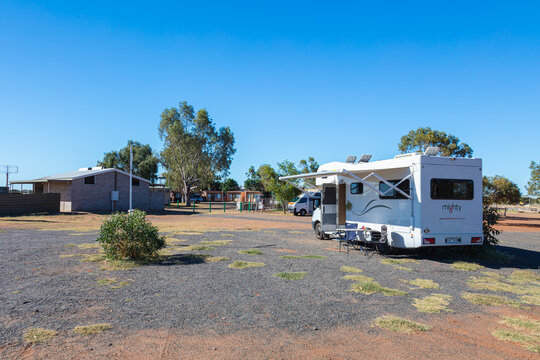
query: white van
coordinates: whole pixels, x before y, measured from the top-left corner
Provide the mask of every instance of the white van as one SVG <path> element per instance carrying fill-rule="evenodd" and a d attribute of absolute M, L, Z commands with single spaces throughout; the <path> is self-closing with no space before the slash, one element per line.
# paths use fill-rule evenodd
<path fill-rule="evenodd" d="M 413 248 L 458 245 L 483 245 L 482 204 L 482 160 L 461 158 L 432 156 L 439 151 L 430 147 L 429 155 L 416 153 L 399 155 L 391 159 L 372 162 L 355 160 L 344 162 L 334 162 L 322 165 L 316 173 L 283 177 L 279 179 L 287 181 L 304 178 L 315 178 L 317 186 L 321 188 L 322 197 L 321 206 L 315 209 L 312 218 L 312 223 L 316 236 L 321 239 L 326 237 L 341 238 L 349 236 L 364 242 L 369 242 L 397 248 Z"/>
<path fill-rule="evenodd" d="M 298 198 L 294 201 L 288 203 L 287 208 L 290 213 L 294 213 L 294 215 L 299 215 L 303 216 L 314 213 L 313 212 L 320 202 L 321 196 L 321 192 L 311 193 L 304 193 Z"/>

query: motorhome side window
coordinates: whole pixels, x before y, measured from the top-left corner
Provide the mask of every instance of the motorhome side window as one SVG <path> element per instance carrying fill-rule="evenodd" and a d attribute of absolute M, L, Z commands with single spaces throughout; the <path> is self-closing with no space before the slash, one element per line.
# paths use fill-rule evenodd
<path fill-rule="evenodd" d="M 301 198 L 296 202 L 299 203 L 305 203 L 307 202 L 307 198 L 305 197 Z"/>
<path fill-rule="evenodd" d="M 381 181 L 379 184 L 379 190 L 386 195 L 379 195 L 379 199 L 408 199 L 404 195 L 389 186 L 385 183 Z M 405 194 L 410 195 L 410 183 L 408 179 L 400 183 L 401 180 L 389 180 L 387 181 L 393 185 L 399 184 L 397 188 L 404 192 Z"/>
<path fill-rule="evenodd" d="M 351 194 L 362 194 L 363 192 L 363 184 L 361 183 L 352 183 L 351 182 L 350 189 Z"/>
<path fill-rule="evenodd" d="M 432 199 L 447 200 L 472 200 L 474 196 L 474 184 L 472 180 L 452 179 L 431 179 L 431 188 L 430 190 Z"/>

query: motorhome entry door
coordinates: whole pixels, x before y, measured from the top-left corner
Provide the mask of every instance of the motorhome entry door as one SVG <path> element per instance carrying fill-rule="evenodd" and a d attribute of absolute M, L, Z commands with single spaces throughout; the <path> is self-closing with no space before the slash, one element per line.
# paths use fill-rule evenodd
<path fill-rule="evenodd" d="M 336 185 L 323 185 L 322 194 L 322 208 L 321 206 L 322 214 L 322 231 L 335 231 L 336 229 L 337 205 L 336 207 L 337 202 L 336 195 L 337 197 Z"/>

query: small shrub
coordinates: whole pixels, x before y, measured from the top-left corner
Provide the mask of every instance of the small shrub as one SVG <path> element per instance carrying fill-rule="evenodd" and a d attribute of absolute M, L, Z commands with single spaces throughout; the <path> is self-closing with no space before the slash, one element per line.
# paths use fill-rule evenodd
<path fill-rule="evenodd" d="M 101 227 L 97 241 L 101 244 L 105 253 L 109 258 L 118 260 L 123 259 L 144 259 L 156 256 L 158 251 L 165 246 L 165 237 L 159 235 L 159 229 L 146 220 L 146 213 L 136 209 L 131 215 L 124 213 L 116 213 L 112 215 L 104 221 Z"/>
<path fill-rule="evenodd" d="M 493 227 L 498 223 L 500 216 L 496 208 L 487 205 L 483 205 L 483 227 L 484 241 L 484 245 L 498 245 L 499 240 L 495 237 L 502 232 Z"/>

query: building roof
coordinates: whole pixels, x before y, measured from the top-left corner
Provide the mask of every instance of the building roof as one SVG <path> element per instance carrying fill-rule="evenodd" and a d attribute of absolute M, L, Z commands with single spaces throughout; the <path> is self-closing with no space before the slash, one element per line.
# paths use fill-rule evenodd
<path fill-rule="evenodd" d="M 123 171 L 118 169 L 110 168 L 95 167 L 93 168 L 82 168 L 77 171 L 73 171 L 44 177 L 32 180 L 22 180 L 10 181 L 10 184 L 19 184 L 42 183 L 58 181 L 71 181 L 77 179 L 106 173 L 114 171 L 129 176 L 129 173 Z M 149 183 L 149 180 L 138 176 L 132 175 L 135 179 Z"/>

